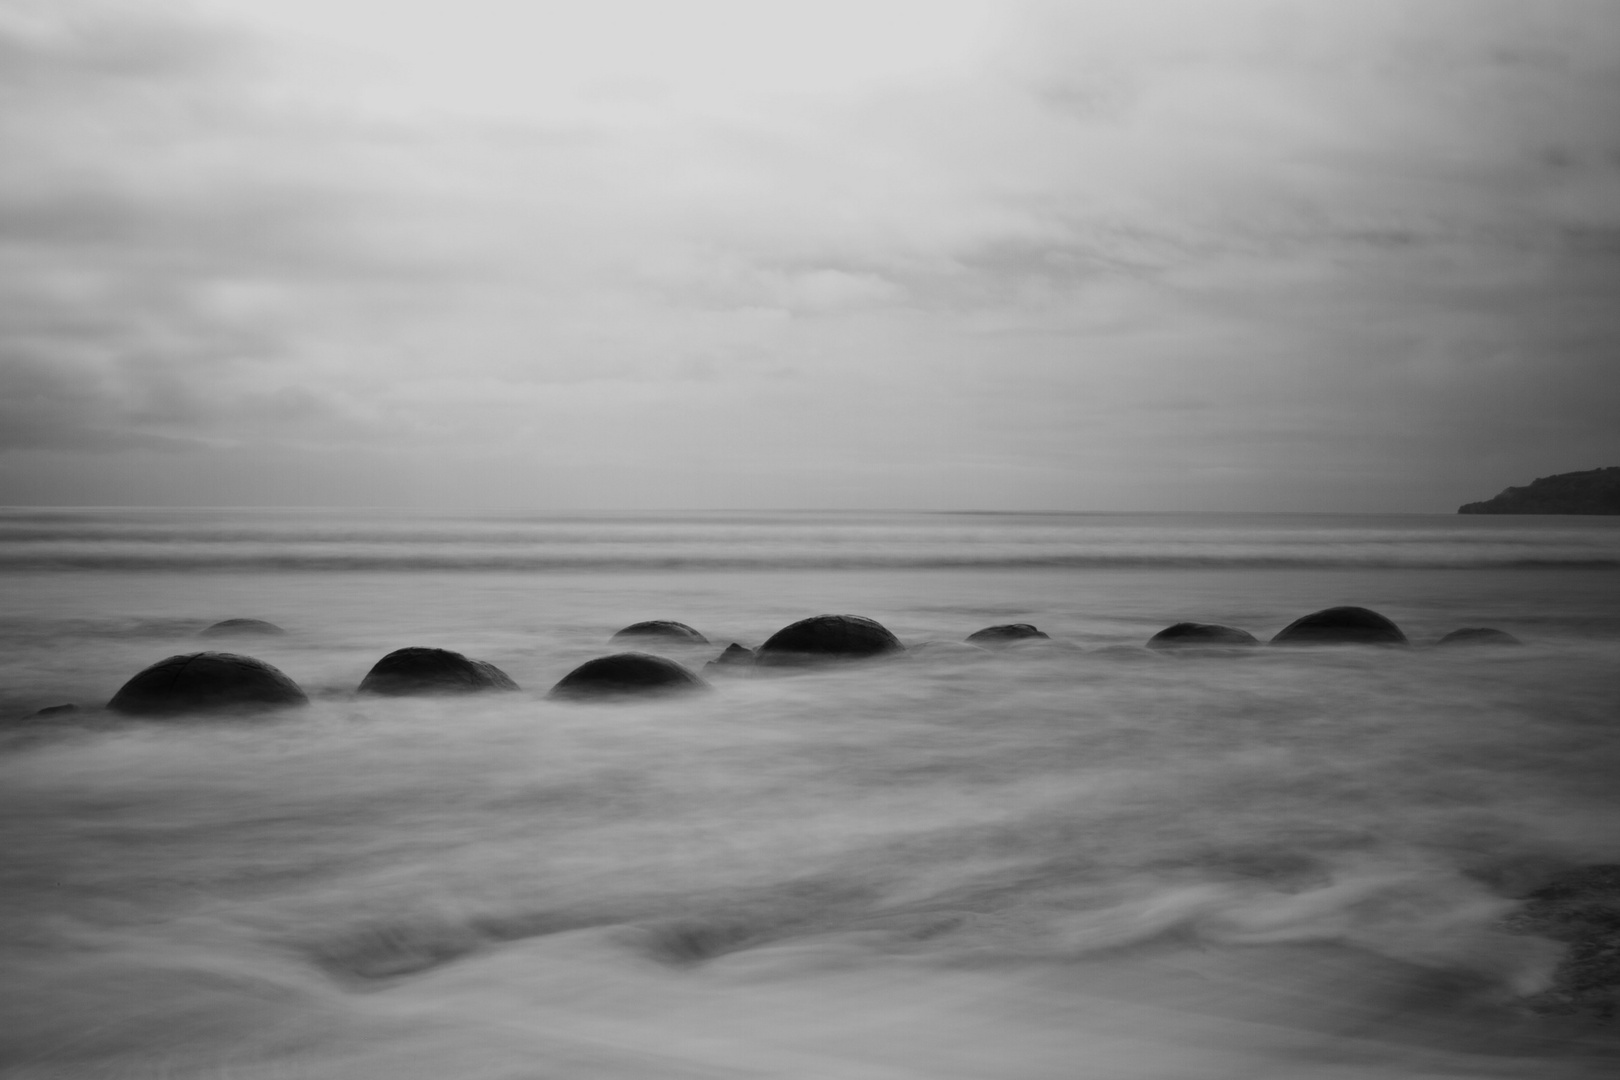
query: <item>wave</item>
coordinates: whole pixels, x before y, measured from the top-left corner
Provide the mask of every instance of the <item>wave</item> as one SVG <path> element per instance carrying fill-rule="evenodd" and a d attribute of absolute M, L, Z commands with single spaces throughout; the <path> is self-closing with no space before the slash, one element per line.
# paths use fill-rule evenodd
<path fill-rule="evenodd" d="M 190 515 L 144 511 L 84 513 L 74 518 L 0 511 L 0 571 L 78 570 L 367 571 L 547 571 L 1076 569 L 1568 569 L 1595 571 L 1620 569 L 1620 530 L 1613 521 L 1522 520 L 1500 524 L 1475 518 L 1271 515 L 1240 519 L 1227 515 L 1093 515 L 1087 516 L 866 514 L 591 516 L 522 519 L 467 516 L 285 515 L 225 511 Z"/>

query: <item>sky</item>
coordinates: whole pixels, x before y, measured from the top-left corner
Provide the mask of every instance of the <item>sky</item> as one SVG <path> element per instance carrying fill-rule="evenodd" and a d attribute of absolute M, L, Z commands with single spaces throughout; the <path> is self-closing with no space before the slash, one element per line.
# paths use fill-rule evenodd
<path fill-rule="evenodd" d="M 331 0 L 0 0 L 0 504 L 588 509 L 768 508 L 1441 512 L 1543 475 L 1620 464 L 1620 4 L 1593 0 Z"/>

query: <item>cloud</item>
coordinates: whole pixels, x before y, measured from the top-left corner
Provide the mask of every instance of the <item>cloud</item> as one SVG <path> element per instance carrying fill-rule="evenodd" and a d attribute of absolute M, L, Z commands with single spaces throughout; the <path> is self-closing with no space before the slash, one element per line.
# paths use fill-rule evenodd
<path fill-rule="evenodd" d="M 786 504 L 855 498 L 879 505 L 1333 508 L 1450 508 L 1454 488 L 1601 464 L 1620 450 L 1602 419 L 1612 413 L 1620 146 L 1609 112 L 1620 91 L 1620 19 L 1604 4 L 1190 2 L 948 5 L 933 19 L 900 0 L 870 10 L 699 3 L 680 21 L 628 1 L 601 18 L 574 5 L 421 4 L 383 21 L 357 0 L 311 6 L 211 1 L 187 8 L 6 4 L 0 14 L 0 381 L 0 499 L 88 500 L 113 487 L 135 501 L 248 500 L 454 502 L 476 497 L 605 505 Z"/>

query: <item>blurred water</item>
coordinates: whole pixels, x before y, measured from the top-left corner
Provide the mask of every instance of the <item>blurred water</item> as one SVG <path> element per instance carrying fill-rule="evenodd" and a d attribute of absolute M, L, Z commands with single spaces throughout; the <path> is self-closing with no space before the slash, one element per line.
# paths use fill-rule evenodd
<path fill-rule="evenodd" d="M 0 510 L 0 567 L 24 568 L 435 569 L 569 569 L 1071 567 L 1494 567 L 1535 566 L 1620 569 L 1620 519 L 1596 517 L 1220 514 L 750 513 L 629 514 L 582 516 L 505 514 L 428 516 L 406 512 L 193 510 L 172 511 Z"/>
<path fill-rule="evenodd" d="M 68 700 L 96 706 L 137 670 L 172 653 L 225 646 L 275 663 L 314 696 L 312 708 L 265 722 L 12 724 L 0 737 L 0 1073 L 8 1077 L 796 1077 L 1609 1077 L 1620 1059 L 1613 1029 L 1524 1009 L 1561 956 L 1559 945 L 1502 926 L 1517 897 L 1562 866 L 1620 861 L 1615 703 L 1620 685 L 1620 532 L 1603 519 L 1454 519 L 724 515 L 564 521 L 303 515 L 12 512 L 0 530 L 0 717 Z M 829 610 L 869 614 L 913 644 L 1024 620 L 1077 647 L 891 663 L 794 677 L 722 680 L 702 699 L 607 707 L 546 702 L 544 690 L 630 621 L 674 617 L 708 633 L 714 645 L 668 653 L 698 667 L 732 639 L 753 646 L 788 621 Z M 1230 623 L 1265 638 L 1302 613 L 1343 602 L 1378 608 L 1422 645 L 1459 626 L 1497 625 L 1528 642 L 1522 650 L 1467 652 L 1336 649 L 1173 660 L 1110 651 L 1182 619 Z M 525 690 L 487 699 L 352 700 L 349 693 L 377 657 L 404 644 L 449 647 L 498 664 Z M 202 626 L 243 615 L 282 624 L 286 637 L 200 642 Z M 1132 561 L 1130 550 L 1198 550 L 1196 561 Z M 805 557 L 817 547 L 855 552 L 845 563 Z M 685 552 L 670 566 L 647 553 L 663 542 Z"/>

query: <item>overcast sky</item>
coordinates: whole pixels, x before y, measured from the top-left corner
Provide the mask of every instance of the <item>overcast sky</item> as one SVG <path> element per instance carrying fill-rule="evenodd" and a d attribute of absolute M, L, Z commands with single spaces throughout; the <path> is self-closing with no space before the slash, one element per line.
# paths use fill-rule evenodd
<path fill-rule="evenodd" d="M 0 0 L 0 503 L 580 508 L 783 507 L 1165 510 L 1447 511 L 1540 475 L 1620 463 L 1620 5 L 1604 0 L 1070 0 L 193 0 Z"/>

